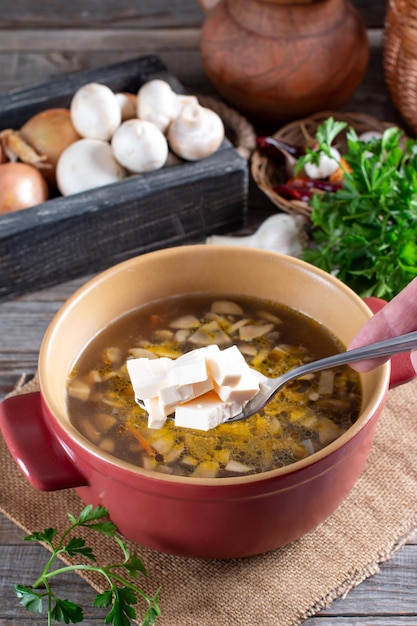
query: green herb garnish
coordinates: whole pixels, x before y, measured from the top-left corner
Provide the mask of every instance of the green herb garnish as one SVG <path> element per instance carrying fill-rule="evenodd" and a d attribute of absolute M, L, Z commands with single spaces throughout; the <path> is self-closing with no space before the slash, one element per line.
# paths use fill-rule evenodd
<path fill-rule="evenodd" d="M 306 147 L 305 154 L 297 160 L 295 168 L 295 173 L 299 172 L 306 163 L 319 164 L 320 158 L 323 153 L 327 156 L 332 159 L 334 158 L 331 151 L 333 143 L 339 133 L 346 128 L 347 124 L 346 122 L 336 121 L 331 117 L 322 123 L 317 129 L 315 137 L 317 144 L 314 148 Z"/>
<path fill-rule="evenodd" d="M 350 127 L 347 132 L 347 153 L 343 155 L 351 171 L 345 171 L 342 189 L 332 193 L 315 194 L 310 202 L 313 245 L 303 253 L 303 259 L 334 274 L 363 297 L 374 295 L 389 300 L 405 287 L 417 274 L 417 141 L 405 138 L 401 129 L 394 127 L 385 130 L 381 138 L 374 139 L 369 142 L 360 141 L 356 132 Z M 330 118 L 317 130 L 318 151 L 328 152 L 329 146 L 340 130 L 340 124 Z M 313 159 L 308 152 L 303 160 Z"/>
<path fill-rule="evenodd" d="M 117 527 L 107 519 L 108 511 L 103 507 L 94 507 L 87 505 L 77 518 L 68 512 L 70 525 L 59 538 L 55 528 L 48 528 L 41 532 L 36 532 L 24 538 L 25 541 L 47 544 L 52 553 L 41 574 L 30 588 L 19 584 L 15 585 L 14 590 L 20 602 L 30 612 L 43 613 L 46 605 L 48 626 L 54 622 L 79 623 L 83 621 L 83 609 L 71 601 L 57 597 L 51 587 L 51 578 L 70 571 L 87 571 L 100 573 L 106 580 L 110 588 L 96 597 L 92 606 L 110 608 L 104 623 L 116 626 L 129 626 L 132 620 L 136 618 L 136 611 L 134 607 L 140 597 L 146 602 L 147 607 L 141 626 L 153 626 L 160 613 L 158 601 L 159 588 L 154 596 L 149 596 L 137 586 L 128 581 L 119 573 L 125 571 L 135 580 L 139 574 L 146 576 L 146 570 L 141 560 L 135 553 L 131 554 L 124 543 L 116 534 Z M 102 566 L 88 564 L 68 565 L 51 570 L 51 566 L 60 555 L 75 557 L 81 556 L 92 562 L 96 562 L 96 557 L 83 538 L 70 536 L 77 527 L 84 527 L 114 539 L 122 551 L 123 560 L 117 564 Z"/>

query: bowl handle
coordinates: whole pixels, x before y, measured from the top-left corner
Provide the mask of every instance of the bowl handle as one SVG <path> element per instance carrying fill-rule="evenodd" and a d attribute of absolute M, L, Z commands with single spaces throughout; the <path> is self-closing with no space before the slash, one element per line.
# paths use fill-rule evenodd
<path fill-rule="evenodd" d="M 416 377 L 416 373 L 410 359 L 410 353 L 401 353 L 391 357 L 391 366 L 390 389 L 410 381 Z M 376 313 L 384 307 L 388 303 L 384 300 L 373 296 L 371 297 L 364 298 L 364 300 L 374 314 Z"/>
<path fill-rule="evenodd" d="M 13 396 L 4 400 L 0 403 L 0 428 L 7 446 L 15 461 L 30 484 L 38 490 L 49 491 L 87 485 L 88 481 L 80 472 L 58 439 L 47 426 L 42 408 L 40 391 Z"/>

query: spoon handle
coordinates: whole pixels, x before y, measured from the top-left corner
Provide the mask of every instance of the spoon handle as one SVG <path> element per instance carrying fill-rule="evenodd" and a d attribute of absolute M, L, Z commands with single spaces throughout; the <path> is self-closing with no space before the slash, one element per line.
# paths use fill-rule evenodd
<path fill-rule="evenodd" d="M 371 359 L 391 356 L 403 352 L 408 352 L 417 348 L 417 330 L 410 333 L 377 342 L 358 348 L 340 353 L 304 364 L 286 372 L 282 375 L 276 378 L 267 379 L 261 386 L 259 393 L 243 407 L 242 411 L 237 415 L 229 419 L 228 422 L 239 421 L 246 418 L 262 409 L 274 396 L 284 384 L 296 379 L 307 374 L 323 370 L 340 365 Z"/>
<path fill-rule="evenodd" d="M 296 372 L 301 370 L 305 373 L 309 373 L 323 369 L 343 364 L 378 358 L 386 357 L 401 353 L 410 351 L 417 348 L 417 331 L 387 339 L 358 348 L 340 353 L 306 364 L 295 369 L 288 373 L 293 373 L 297 376 Z M 278 381 L 278 378 L 274 380 Z"/>

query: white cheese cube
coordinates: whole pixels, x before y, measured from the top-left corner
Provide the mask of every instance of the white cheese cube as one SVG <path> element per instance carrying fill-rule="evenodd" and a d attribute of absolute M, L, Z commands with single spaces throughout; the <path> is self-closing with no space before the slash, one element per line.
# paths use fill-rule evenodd
<path fill-rule="evenodd" d="M 243 406 L 262 388 L 265 377 L 249 367 L 236 345 L 222 351 L 215 344 L 186 353 L 175 360 L 165 357 L 154 359 L 144 357 L 127 360 L 127 367 L 137 401 L 141 401 L 148 413 L 148 428 L 161 428 L 169 415 L 175 412 L 175 424 L 179 426 L 204 430 L 208 430 L 229 419 L 241 411 Z"/>
<path fill-rule="evenodd" d="M 218 345 L 216 344 L 210 344 L 205 347 L 198 349 L 202 351 L 206 360 L 206 364 L 208 361 L 209 357 L 215 358 L 216 354 L 220 354 L 220 349 Z"/>
<path fill-rule="evenodd" d="M 192 386 L 193 390 L 193 398 L 197 398 L 202 395 L 214 389 L 213 381 L 209 376 L 206 380 L 194 383 Z"/>
<path fill-rule="evenodd" d="M 249 368 L 249 371 L 245 372 L 238 384 L 234 386 L 224 385 L 215 385 L 215 390 L 221 400 L 225 402 L 235 402 L 240 404 L 244 404 L 254 397 L 259 391 L 259 378 L 251 372 Z"/>
<path fill-rule="evenodd" d="M 208 376 L 204 350 L 196 349 L 177 358 L 173 363 L 170 371 L 169 378 L 170 384 L 179 386 L 187 384 L 191 384 L 207 380 Z"/>
<path fill-rule="evenodd" d="M 182 427 L 206 431 L 217 426 L 239 412 L 242 408 L 241 404 L 233 403 L 226 403 L 222 402 L 214 391 L 209 392 L 184 404 L 177 407 L 175 414 L 175 425 Z"/>
<path fill-rule="evenodd" d="M 242 354 L 239 350 L 236 345 L 234 345 L 223 350 L 213 351 L 207 350 L 206 354 L 207 368 L 210 375 L 218 386 L 234 386 L 238 384 L 244 374 L 249 368 Z"/>
<path fill-rule="evenodd" d="M 158 398 L 156 397 L 143 400 L 143 404 L 145 408 L 148 413 L 148 428 L 158 429 L 162 427 L 165 423 L 167 416 L 162 412 L 160 407 Z"/>
<path fill-rule="evenodd" d="M 269 379 L 269 378 L 257 370 L 253 368 L 249 367 L 249 371 L 257 378 L 260 384 L 267 382 Z"/>
<path fill-rule="evenodd" d="M 180 386 L 176 385 L 170 385 L 159 390 L 158 393 L 158 398 L 162 411 L 168 415 L 173 412 L 174 412 L 176 405 L 184 402 L 193 397 L 193 386 L 190 384 Z"/>
<path fill-rule="evenodd" d="M 157 396 L 159 389 L 168 385 L 168 374 L 174 361 L 167 357 L 163 357 L 156 359 L 150 359 L 143 357 L 135 359 L 128 359 L 126 364 L 136 399 L 149 399 Z"/>
<path fill-rule="evenodd" d="M 159 390 L 158 395 L 161 411 L 167 415 L 169 415 L 174 412 L 177 405 L 183 404 L 213 389 L 213 384 L 211 378 L 207 378 L 206 380 L 191 384 L 181 385 L 172 385 Z"/>

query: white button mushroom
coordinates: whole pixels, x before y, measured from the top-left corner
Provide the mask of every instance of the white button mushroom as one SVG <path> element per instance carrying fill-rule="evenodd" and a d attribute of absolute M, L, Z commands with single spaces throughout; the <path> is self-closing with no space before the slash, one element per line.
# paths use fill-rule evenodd
<path fill-rule="evenodd" d="M 140 173 L 152 171 L 163 167 L 167 160 L 168 154 L 168 146 L 167 141 L 163 133 L 153 124 L 147 121 L 136 119 L 131 119 L 123 123 L 116 131 L 111 141 L 111 145 L 115 157 L 120 164 L 131 172 L 136 173 Z"/>
<path fill-rule="evenodd" d="M 73 97 L 70 105 L 71 119 L 74 126 L 79 134 L 85 138 L 99 139 L 109 141 L 121 122 L 122 115 L 119 103 L 115 95 L 111 89 L 105 85 L 98 83 L 88 83 L 77 90 Z"/>
<path fill-rule="evenodd" d="M 137 100 L 137 117 L 143 120 L 151 122 L 157 126 L 165 134 L 170 124 L 179 114 L 183 103 L 167 82 L 160 79 L 153 79 L 144 84 L 138 91 Z"/>
<path fill-rule="evenodd" d="M 213 110 L 201 106 L 195 102 L 189 102 L 182 109 L 179 115 L 170 125 L 167 136 L 169 145 L 172 151 L 183 159 L 192 161 L 208 157 L 220 147 L 224 137 L 224 126 L 222 120 Z"/>
<path fill-rule="evenodd" d="M 125 177 L 126 172 L 114 157 L 112 149 L 108 142 L 96 139 L 82 139 L 75 142 L 63 151 L 58 161 L 56 173 L 58 190 L 65 196 L 113 183 Z"/>
<path fill-rule="evenodd" d="M 197 105 L 200 103 L 199 102 L 196 96 L 190 95 L 179 94 L 177 97 L 179 105 L 178 116 L 186 105 L 191 104 Z"/>

